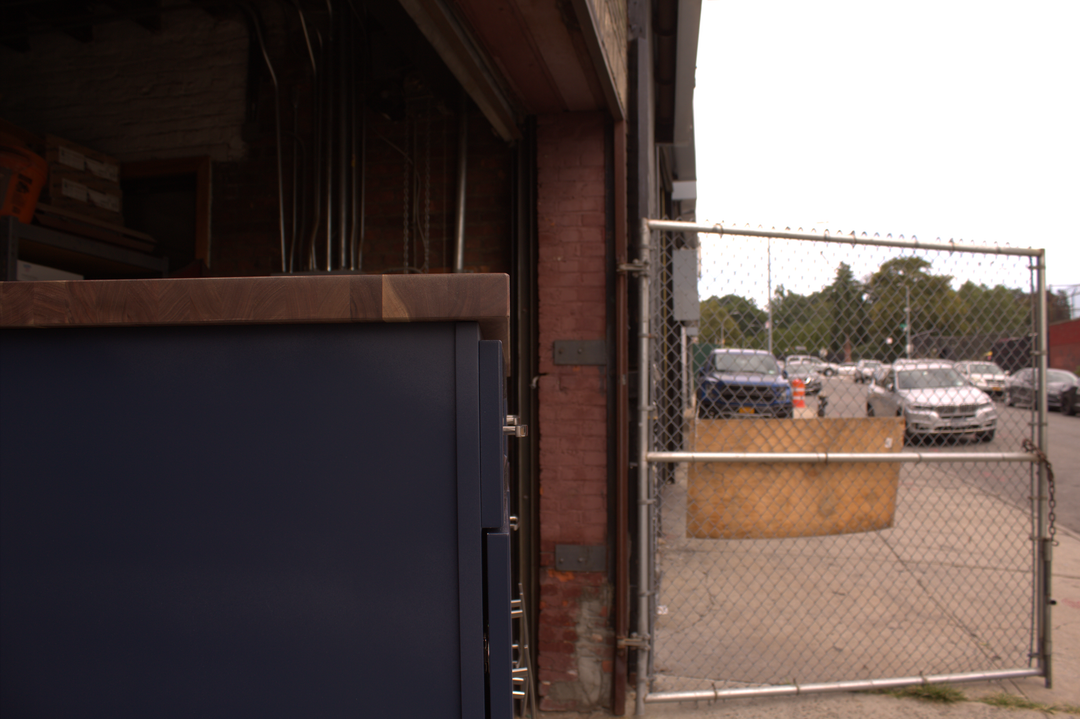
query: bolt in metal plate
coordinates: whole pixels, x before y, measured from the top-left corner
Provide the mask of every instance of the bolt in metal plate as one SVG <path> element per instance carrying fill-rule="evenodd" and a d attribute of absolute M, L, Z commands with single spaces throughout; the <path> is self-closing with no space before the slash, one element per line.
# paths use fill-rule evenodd
<path fill-rule="evenodd" d="M 557 571 L 606 571 L 606 549 L 604 545 L 587 546 L 583 545 L 556 545 L 555 558 Z"/>
<path fill-rule="evenodd" d="M 602 340 L 555 340 L 554 345 L 554 365 L 606 365 L 607 357 L 606 342 Z"/>

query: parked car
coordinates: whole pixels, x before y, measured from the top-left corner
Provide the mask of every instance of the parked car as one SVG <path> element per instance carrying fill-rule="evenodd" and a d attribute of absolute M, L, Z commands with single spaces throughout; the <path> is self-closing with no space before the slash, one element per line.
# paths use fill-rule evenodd
<path fill-rule="evenodd" d="M 989 442 L 995 435 L 997 418 L 992 399 L 983 391 L 973 386 L 957 372 L 950 362 L 924 360 L 917 363 L 910 361 L 881 370 L 868 391 L 866 410 L 868 416 L 890 417 L 901 416 L 905 417 L 905 441 L 912 442 L 953 435 L 975 434 L 980 441 Z"/>
<path fill-rule="evenodd" d="M 869 383 L 873 379 L 875 370 L 884 364 L 877 360 L 867 359 L 857 361 L 854 373 L 854 381 L 857 383 Z"/>
<path fill-rule="evenodd" d="M 856 363 L 852 362 L 844 362 L 839 365 L 839 374 L 842 376 L 854 376 L 856 368 Z"/>
<path fill-rule="evenodd" d="M 1048 369 L 1046 374 L 1047 396 L 1047 405 L 1049 409 L 1057 409 L 1066 414 L 1075 414 L 1080 408 L 1077 403 L 1077 395 L 1080 390 L 1080 379 L 1073 373 L 1066 370 Z M 1020 404 L 1035 407 L 1035 371 L 1032 367 L 1018 370 L 1008 378 L 1005 395 L 1005 404 L 1009 406 Z"/>
<path fill-rule="evenodd" d="M 803 381 L 805 388 L 805 394 L 809 396 L 819 394 L 823 386 L 821 361 L 805 360 L 793 361 L 789 359 L 785 366 L 785 371 L 789 380 L 799 379 Z"/>
<path fill-rule="evenodd" d="M 1007 376 L 1004 370 L 996 364 L 988 361 L 965 361 L 954 364 L 955 369 L 972 384 L 995 398 L 1000 398 L 1004 396 Z"/>
<path fill-rule="evenodd" d="M 793 398 L 791 386 L 773 355 L 765 351 L 745 349 L 715 349 L 699 373 L 697 391 L 697 414 L 702 418 L 763 416 L 787 418 L 793 416 Z"/>

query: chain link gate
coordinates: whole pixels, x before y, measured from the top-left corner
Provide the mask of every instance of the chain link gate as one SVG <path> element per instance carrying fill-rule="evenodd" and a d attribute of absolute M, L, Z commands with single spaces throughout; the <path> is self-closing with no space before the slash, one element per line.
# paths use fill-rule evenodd
<path fill-rule="evenodd" d="M 1042 676 L 1050 683 L 1049 586 L 1052 535 L 1045 461 L 1047 297 L 1043 251 L 861 236 L 836 237 L 647 220 L 642 222 L 642 322 L 639 517 L 640 584 L 638 633 L 648 648 L 639 655 L 638 715 L 646 703 L 890 687 L 916 683 Z"/>

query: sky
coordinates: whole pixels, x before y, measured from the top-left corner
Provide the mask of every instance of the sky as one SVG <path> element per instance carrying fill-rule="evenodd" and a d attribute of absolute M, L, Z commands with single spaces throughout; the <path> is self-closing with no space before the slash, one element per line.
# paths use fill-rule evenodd
<path fill-rule="evenodd" d="M 945 0 L 887 3 L 842 0 L 747 2 L 736 0 L 703 0 L 694 100 L 698 221 L 728 225 L 863 233 L 1047 249 L 1049 286 L 1080 284 L 1080 1 L 1063 0 L 1016 3 Z M 801 250 L 784 251 L 773 243 L 772 284 L 807 293 L 829 283 L 844 249 L 827 252 L 819 269 L 808 270 L 806 259 L 783 263 Z M 957 260 L 948 273 L 988 284 L 1017 284 L 1015 267 Z M 714 293 L 705 287 L 710 266 L 733 265 L 729 254 L 722 259 L 704 243 L 702 296 Z M 873 270 L 887 255 L 854 252 L 856 277 Z M 766 245 L 755 245 L 746 270 L 759 265 Z M 761 306 L 769 293 L 755 288 Z"/>

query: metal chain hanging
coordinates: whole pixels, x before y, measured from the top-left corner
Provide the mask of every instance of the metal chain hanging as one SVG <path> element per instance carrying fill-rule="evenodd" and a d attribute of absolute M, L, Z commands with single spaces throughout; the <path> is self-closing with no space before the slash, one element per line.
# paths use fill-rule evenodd
<path fill-rule="evenodd" d="M 1056 532 L 1056 495 L 1055 480 L 1052 466 L 1046 454 L 1039 449 L 1030 439 L 1024 439 L 1022 444 L 1024 451 L 1036 455 L 1039 464 L 1045 465 L 1047 474 L 1048 494 L 1048 537 L 1053 547 L 1059 545 L 1055 538 Z"/>

